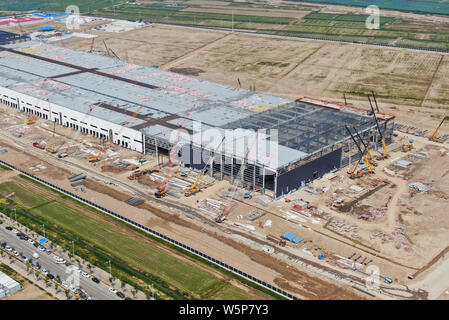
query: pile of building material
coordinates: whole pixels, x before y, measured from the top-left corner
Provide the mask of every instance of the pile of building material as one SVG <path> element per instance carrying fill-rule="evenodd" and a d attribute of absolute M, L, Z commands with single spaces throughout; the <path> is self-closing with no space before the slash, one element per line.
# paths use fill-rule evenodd
<path fill-rule="evenodd" d="M 256 211 L 249 213 L 246 217 L 247 220 L 253 221 L 265 215 L 267 213 L 264 211 L 260 210 L 256 210 Z"/>
<path fill-rule="evenodd" d="M 144 203 L 144 200 L 143 199 L 131 197 L 132 198 L 130 198 L 124 201 L 130 205 L 134 206 L 138 206 Z"/>
<path fill-rule="evenodd" d="M 86 183 L 85 178 L 86 180 L 86 176 L 84 173 L 80 173 L 80 174 L 73 176 L 67 179 L 71 182 L 71 186 L 74 187 L 75 187 L 87 184 Z"/>
<path fill-rule="evenodd" d="M 99 26 L 94 28 L 95 30 L 99 30 L 107 32 L 115 32 L 117 33 L 129 31 L 145 26 L 148 23 L 144 22 L 136 22 L 124 20 L 115 20 L 113 22 Z"/>
<path fill-rule="evenodd" d="M 423 184 L 419 182 L 413 182 L 407 185 L 409 186 L 409 187 L 416 190 L 420 192 L 426 192 L 430 190 L 428 187 Z"/>
<path fill-rule="evenodd" d="M 29 170 L 34 172 L 38 172 L 47 168 L 47 167 L 41 164 L 37 164 L 37 165 L 30 167 L 29 166 Z"/>
<path fill-rule="evenodd" d="M 235 225 L 242 227 L 251 231 L 255 231 L 256 229 L 256 227 L 252 226 L 254 225 L 240 223 L 236 222 L 235 221 Z"/>

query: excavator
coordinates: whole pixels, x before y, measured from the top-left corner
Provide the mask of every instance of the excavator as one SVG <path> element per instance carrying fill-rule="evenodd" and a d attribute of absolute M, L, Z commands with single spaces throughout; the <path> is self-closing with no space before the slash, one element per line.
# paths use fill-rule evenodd
<path fill-rule="evenodd" d="M 30 125 L 34 124 L 36 119 L 36 115 L 32 114 L 30 118 L 28 118 L 27 122 L 26 120 L 26 125 Z"/>
<path fill-rule="evenodd" d="M 375 159 L 372 154 L 367 145 L 359 134 L 355 127 L 353 125 L 353 129 L 356 134 L 357 137 L 364 147 L 365 148 L 365 152 L 368 154 L 371 165 L 376 166 L 377 166 L 377 161 L 376 163 Z"/>
<path fill-rule="evenodd" d="M 382 134 L 382 132 L 380 128 L 376 114 L 371 102 L 370 96 L 368 94 L 368 97 L 370 105 L 376 124 L 377 130 L 378 128 L 379 135 L 381 139 L 383 150 L 383 152 L 379 158 L 378 156 L 378 160 L 380 160 L 385 159 L 390 157 L 386 144 L 385 140 Z M 376 104 L 376 108 L 378 109 L 377 102 L 373 92 L 373 97 Z"/>
<path fill-rule="evenodd" d="M 449 116 L 445 116 L 437 127 L 432 135 L 433 136 L 431 136 L 427 138 L 431 141 L 442 143 L 445 142 L 441 139 L 437 138 L 437 134 L 440 128 L 444 122 L 445 120 L 449 118 Z"/>
<path fill-rule="evenodd" d="M 108 141 L 98 154 L 94 156 L 90 156 L 88 157 L 88 161 L 91 163 L 99 161 L 99 160 L 103 153 L 107 151 L 113 143 L 113 137 L 110 137 L 110 139 Z M 132 115 L 130 119 L 123 125 L 121 129 L 118 133 L 119 133 L 131 123 L 132 121 L 142 109 L 143 107 L 144 106 L 140 106 Z"/>
<path fill-rule="evenodd" d="M 361 158 L 357 163 L 355 167 L 352 171 L 348 171 L 348 173 L 352 179 L 360 177 L 366 172 L 369 173 L 374 173 L 375 169 L 374 168 L 368 160 L 365 154 L 366 150 L 362 151 L 360 146 L 357 142 L 355 138 L 349 128 L 345 125 L 346 130 L 347 130 L 358 149 L 361 155 Z M 362 170 L 362 169 L 357 171 L 358 166 L 361 161 L 362 157 L 368 166 L 368 169 Z"/>

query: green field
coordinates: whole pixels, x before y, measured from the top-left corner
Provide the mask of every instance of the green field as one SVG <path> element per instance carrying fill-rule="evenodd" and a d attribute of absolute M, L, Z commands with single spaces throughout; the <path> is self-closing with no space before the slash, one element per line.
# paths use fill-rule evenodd
<path fill-rule="evenodd" d="M 145 284 L 155 283 L 155 288 L 159 289 L 161 298 L 226 299 L 252 299 L 257 298 L 219 278 L 210 272 L 198 267 L 193 261 L 185 261 L 158 248 L 152 243 L 145 239 L 130 227 L 125 231 L 123 223 L 118 223 L 115 219 L 90 209 L 90 216 L 83 211 L 88 206 L 81 206 L 77 208 L 75 202 L 62 195 L 58 195 L 59 199 L 52 199 L 43 188 L 42 193 L 38 193 L 34 190 L 31 192 L 19 184 L 14 182 L 0 183 L 0 193 L 2 196 L 15 191 L 15 196 L 10 199 L 9 209 L 16 204 L 23 209 L 17 209 L 18 221 L 39 232 L 43 223 L 46 227 L 47 238 L 69 250 L 71 241 L 74 240 L 76 254 L 96 265 L 107 268 L 107 260 L 111 259 L 113 263 L 113 275 L 145 289 Z M 0 205 L 0 209 L 5 212 L 4 205 Z M 98 216 L 91 216 L 94 211 Z"/>
<path fill-rule="evenodd" d="M 157 3 L 138 6 L 130 5 L 120 5 L 113 8 L 109 7 L 97 10 L 92 14 L 107 17 L 134 20 L 143 20 L 153 22 L 198 26 L 232 28 L 232 18 L 236 29 L 256 30 L 262 32 L 284 35 L 356 42 L 363 42 L 375 44 L 384 44 L 414 48 L 426 49 L 449 50 L 449 25 L 439 25 L 437 29 L 435 24 L 419 22 L 405 19 L 380 16 L 380 28 L 376 30 L 367 29 L 365 23 L 368 15 L 354 14 L 337 14 L 323 13 L 312 11 L 301 19 L 286 17 L 275 17 L 259 15 L 245 15 L 239 14 L 238 8 L 235 8 L 233 19 L 231 14 L 184 11 L 180 8 L 168 8 L 165 3 Z M 251 5 L 245 5 L 246 10 L 251 9 Z M 194 10 L 198 5 L 188 7 Z M 294 10 L 288 7 L 283 9 Z"/>

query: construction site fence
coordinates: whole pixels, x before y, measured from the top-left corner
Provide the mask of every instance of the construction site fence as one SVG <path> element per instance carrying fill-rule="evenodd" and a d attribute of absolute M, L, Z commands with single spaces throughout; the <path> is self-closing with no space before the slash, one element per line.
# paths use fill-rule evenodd
<path fill-rule="evenodd" d="M 101 206 L 57 186 L 31 174 L 4 161 L 0 160 L 0 164 L 17 171 L 32 179 L 41 183 L 57 191 L 67 195 L 79 201 L 89 205 L 101 211 L 149 233 L 156 237 L 166 241 L 202 258 L 240 276 L 280 295 L 292 300 L 300 300 L 300 299 L 287 292 L 261 280 L 253 276 L 216 259 L 193 248 L 151 229 Z"/>

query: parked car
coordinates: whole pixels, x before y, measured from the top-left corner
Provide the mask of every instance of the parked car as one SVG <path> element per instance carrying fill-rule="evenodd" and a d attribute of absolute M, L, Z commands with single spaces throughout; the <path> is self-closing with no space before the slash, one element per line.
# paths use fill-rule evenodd
<path fill-rule="evenodd" d="M 95 278 L 97 277 L 93 277 L 91 278 L 93 282 L 98 283 L 96 284 L 100 283 L 99 279 Z"/>
<path fill-rule="evenodd" d="M 114 288 L 110 287 L 109 290 L 111 293 L 115 293 L 115 295 L 118 291 Z"/>
<path fill-rule="evenodd" d="M 12 229 L 12 230 L 16 235 L 19 231 L 17 229 Z"/>
<path fill-rule="evenodd" d="M 118 291 L 116 293 L 117 296 L 123 299 L 125 298 L 125 296 L 122 292 Z"/>
<path fill-rule="evenodd" d="M 14 229 L 12 227 L 8 226 L 6 226 L 5 229 L 9 231 L 12 231 Z"/>
<path fill-rule="evenodd" d="M 13 250 L 8 244 L 8 247 L 7 245 L 5 249 L 9 252 L 13 251 Z"/>
<path fill-rule="evenodd" d="M 48 272 L 47 277 L 52 280 L 53 278 L 54 280 L 55 276 L 49 273 Z"/>
<path fill-rule="evenodd" d="M 0 224 L 3 224 L 3 222 L 4 221 L 0 220 Z"/>
<path fill-rule="evenodd" d="M 15 250 L 14 249 L 13 253 L 17 258 L 20 254 Z"/>
<path fill-rule="evenodd" d="M 68 154 L 66 153 L 62 153 L 58 155 L 58 158 L 64 158 L 68 156 Z"/>
<path fill-rule="evenodd" d="M 25 256 L 22 256 L 22 260 L 25 262 L 29 261 L 27 260 L 29 259 Z"/>
<path fill-rule="evenodd" d="M 28 242 L 31 244 L 34 244 L 36 242 L 30 238 L 29 240 L 28 238 Z"/>
<path fill-rule="evenodd" d="M 86 278 L 89 278 L 91 276 L 89 274 L 85 272 L 81 272 L 81 275 Z"/>
<path fill-rule="evenodd" d="M 45 247 L 41 246 L 38 246 L 38 249 L 43 252 L 46 250 Z"/>

